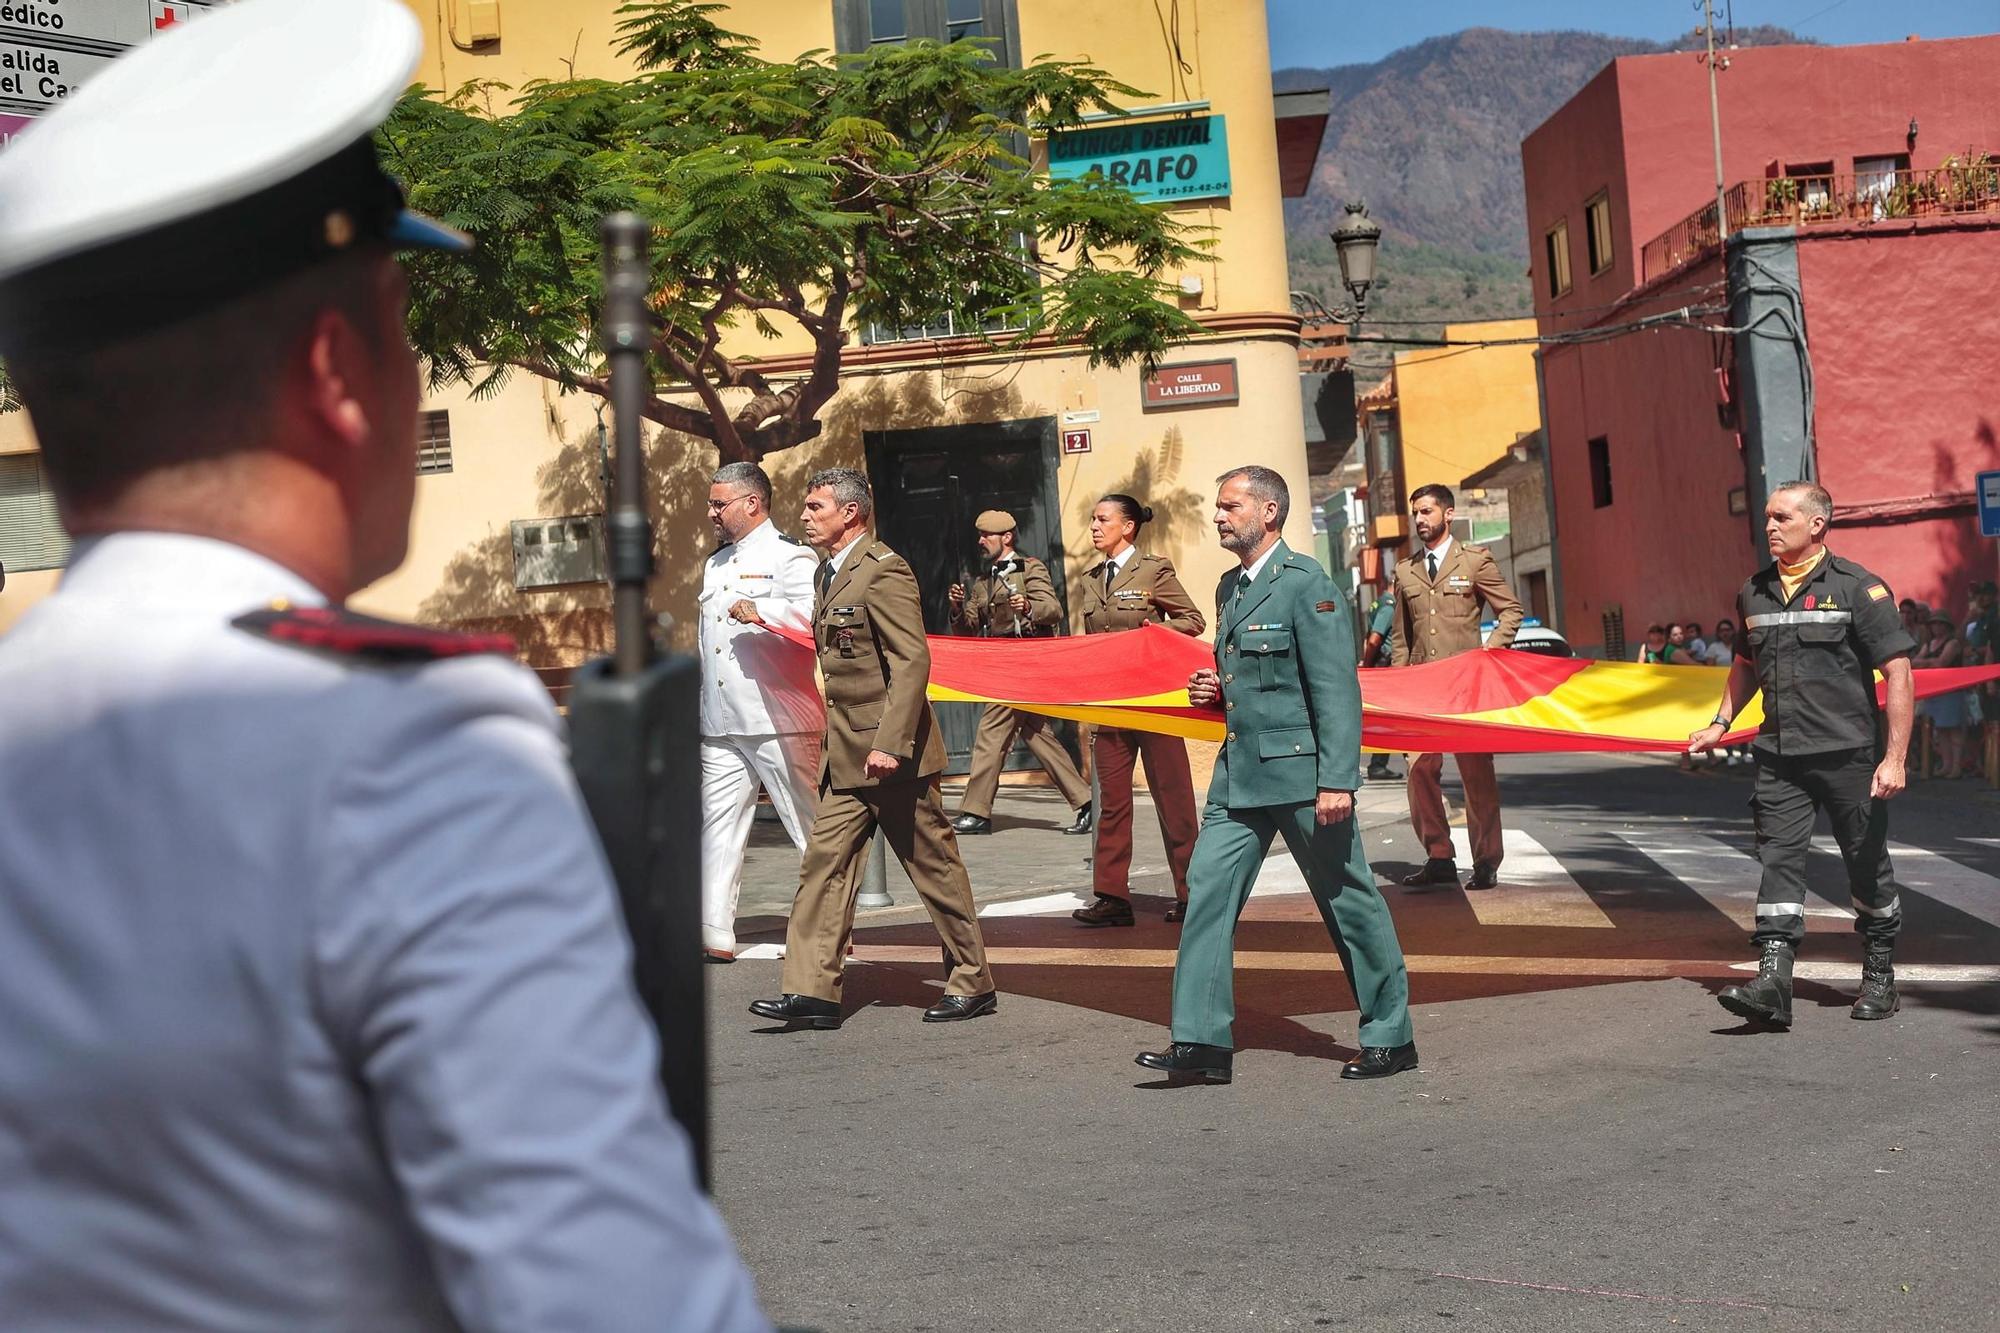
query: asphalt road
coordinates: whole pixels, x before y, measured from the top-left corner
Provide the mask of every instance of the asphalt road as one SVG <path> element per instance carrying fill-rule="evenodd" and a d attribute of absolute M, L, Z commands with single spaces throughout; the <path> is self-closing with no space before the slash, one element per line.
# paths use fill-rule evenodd
<path fill-rule="evenodd" d="M 1387 890 L 1410 963 L 1422 1070 L 1372 1085 L 1339 1082 L 1338 1063 L 1353 1052 L 1353 1008 L 1323 930 L 1281 854 L 1270 864 L 1238 932 L 1238 1048 L 1233 1086 L 1165 1088 L 1131 1058 L 1164 1043 L 1175 932 L 1152 909 L 1131 930 L 1079 931 L 1057 899 L 1077 840 L 1051 841 L 1065 812 L 1053 797 L 969 846 L 1003 998 L 999 1014 L 962 1025 L 919 1024 L 941 981 L 934 936 L 908 907 L 868 917 L 847 979 L 848 1024 L 838 1033 L 776 1034 L 744 1007 L 777 989 L 779 965 L 754 958 L 711 970 L 718 1197 L 775 1319 L 816 1329 L 1703 1329 L 2000 1328 L 1993 1222 L 2000 1161 L 2000 802 L 1938 783 L 1895 807 L 1906 930 L 1904 1012 L 1875 1025 L 1847 1019 L 1858 955 L 1837 860 L 1819 854 L 1795 1028 L 1750 1032 L 1712 999 L 1752 957 L 1742 927 L 1754 890 L 1743 773 L 1681 774 L 1660 759 L 1502 759 L 1510 859 L 1495 892 Z M 1385 879 L 1418 860 L 1395 790 L 1376 786 L 1362 802 L 1371 858 Z M 763 893 L 784 895 L 782 847 L 765 847 Z M 1164 883 L 1143 813 L 1139 868 Z"/>

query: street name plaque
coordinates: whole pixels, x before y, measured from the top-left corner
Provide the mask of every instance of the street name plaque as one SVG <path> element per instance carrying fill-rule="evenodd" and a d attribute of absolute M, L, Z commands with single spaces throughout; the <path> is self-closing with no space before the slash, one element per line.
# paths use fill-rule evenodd
<path fill-rule="evenodd" d="M 1153 411 L 1237 403 L 1240 397 L 1235 359 L 1212 361 L 1161 366 L 1142 381 L 1142 410 Z"/>

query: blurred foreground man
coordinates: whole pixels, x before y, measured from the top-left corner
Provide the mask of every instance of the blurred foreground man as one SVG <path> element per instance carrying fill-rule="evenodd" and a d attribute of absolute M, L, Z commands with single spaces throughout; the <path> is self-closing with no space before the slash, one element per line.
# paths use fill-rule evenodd
<path fill-rule="evenodd" d="M 1743 630 L 1714 722 L 1690 736 L 1689 752 L 1699 755 L 1717 746 L 1736 715 L 1761 688 L 1764 717 L 1752 747 L 1758 772 L 1751 802 L 1761 875 L 1753 941 L 1761 951 L 1757 978 L 1722 990 L 1716 998 L 1730 1013 L 1780 1029 L 1791 1025 L 1793 963 L 1803 936 L 1808 855 L 1817 814 L 1825 810 L 1841 855 L 1865 953 L 1861 987 L 1850 1016 L 1862 1020 L 1884 1020 L 1899 1009 L 1892 957 L 1902 918 L 1888 850 L 1888 802 L 1906 786 L 1905 759 L 1914 712 L 1910 653 L 1915 649 L 1887 584 L 1863 567 L 1833 554 L 1824 543 L 1834 508 L 1828 492 L 1812 483 L 1792 483 L 1771 493 L 1764 526 L 1774 562 L 1747 580 L 1736 605 Z M 1873 675 L 1885 677 L 1887 709 L 1878 706 Z"/>
<path fill-rule="evenodd" d="M 1335 945 L 1358 1006 L 1360 1055 L 1341 1070 L 1344 1079 L 1381 1078 L 1416 1067 L 1405 962 L 1387 904 L 1378 890 L 1355 822 L 1354 793 L 1360 785 L 1361 706 L 1350 612 L 1318 563 L 1292 553 L 1279 536 L 1289 508 L 1288 487 L 1276 471 L 1254 465 L 1223 474 L 1214 517 L 1221 543 L 1241 561 L 1217 588 L 1216 668 L 1202 668 L 1189 679 L 1189 699 L 1197 708 L 1222 702 L 1227 732 L 1215 765 L 1188 875 L 1190 896 L 1174 977 L 1171 1044 L 1167 1051 L 1140 1053 L 1136 1063 L 1180 1079 L 1221 1083 L 1232 1081 L 1233 943 L 1236 925 L 1274 836 L 1281 836 L 1302 873 Z"/>
<path fill-rule="evenodd" d="M 609 874 L 569 773 L 550 701 L 498 643 L 363 619 L 338 608 L 404 558 L 414 485 L 420 369 L 404 335 L 405 284 L 393 247 L 467 248 L 466 238 L 406 212 L 370 140 L 420 57 L 418 25 L 390 0 L 244 0 L 124 56 L 0 155 L 0 346 L 31 414 L 76 550 L 64 584 L 0 642 L 0 779 L 9 819 L 0 847 L 0 1323 L 13 1333 L 46 1330 L 728 1330 L 768 1328 L 717 1214 L 698 1191 L 685 1138 L 667 1117 Z"/>
<path fill-rule="evenodd" d="M 810 477 L 801 518 L 808 541 L 828 554 L 819 568 L 813 624 L 828 706 L 815 816 L 801 868 L 801 882 L 789 920 L 781 996 L 753 1001 L 750 1012 L 793 1028 L 831 1030 L 841 1026 L 843 969 L 865 857 L 878 827 L 913 883 L 944 943 L 949 973 L 943 998 L 922 1015 L 925 1022 L 955 1022 L 995 1012 L 997 1001 L 968 877 L 937 788 L 947 755 L 927 695 L 930 662 L 918 584 L 906 560 L 869 533 L 873 501 L 865 476 L 852 468 L 830 468 Z"/>

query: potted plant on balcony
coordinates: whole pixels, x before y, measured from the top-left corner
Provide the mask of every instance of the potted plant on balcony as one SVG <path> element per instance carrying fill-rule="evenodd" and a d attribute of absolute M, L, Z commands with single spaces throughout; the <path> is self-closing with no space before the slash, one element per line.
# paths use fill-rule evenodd
<path fill-rule="evenodd" d="M 1777 177 L 1766 181 L 1763 218 L 1794 222 L 1798 221 L 1799 181 L 1791 177 Z"/>

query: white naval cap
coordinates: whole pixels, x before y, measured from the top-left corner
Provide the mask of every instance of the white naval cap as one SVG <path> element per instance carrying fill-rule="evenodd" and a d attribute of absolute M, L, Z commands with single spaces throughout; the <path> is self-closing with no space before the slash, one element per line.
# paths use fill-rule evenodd
<path fill-rule="evenodd" d="M 408 84 L 421 57 L 422 37 L 413 16 L 394 0 L 238 0 L 122 56 L 0 153 L 0 348 L 47 350 L 89 345 L 164 327 L 362 243 L 467 251 L 470 237 L 405 209 L 402 188 L 380 169 L 372 137 Z"/>

